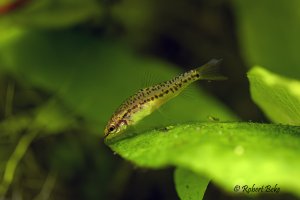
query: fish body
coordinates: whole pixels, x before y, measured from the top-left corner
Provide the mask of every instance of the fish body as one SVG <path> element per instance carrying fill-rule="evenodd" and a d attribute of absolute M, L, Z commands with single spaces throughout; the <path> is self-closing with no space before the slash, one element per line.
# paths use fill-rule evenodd
<path fill-rule="evenodd" d="M 227 78 L 218 74 L 218 65 L 221 60 L 212 59 L 212 60 L 200 67 L 189 71 L 179 75 L 170 80 L 145 88 L 140 90 L 126 100 L 121 105 L 112 116 L 107 125 L 104 131 L 104 137 L 110 136 L 110 138 L 120 134 L 129 126 L 135 125 L 137 123 L 142 119 L 151 114 L 155 110 L 168 101 L 173 98 L 180 94 L 185 88 L 195 81 L 200 80 L 223 80 Z"/>

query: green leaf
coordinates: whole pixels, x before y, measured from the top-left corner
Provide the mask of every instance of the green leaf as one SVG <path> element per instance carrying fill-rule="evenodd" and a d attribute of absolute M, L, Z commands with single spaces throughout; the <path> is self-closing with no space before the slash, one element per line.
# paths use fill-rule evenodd
<path fill-rule="evenodd" d="M 269 0 L 260 1 L 244 0 L 234 0 L 233 3 L 237 22 L 239 37 L 245 59 L 248 61 L 248 66 L 259 65 L 266 67 L 268 69 L 277 73 L 296 78 L 300 78 L 300 57 L 298 52 L 300 51 L 300 42 L 299 38 L 300 32 L 300 28 L 299 23 L 300 17 L 299 13 L 300 1 L 296 0 L 291 0 L 287 1 L 283 0 L 275 0 L 277 1 Z"/>
<path fill-rule="evenodd" d="M 250 86 L 251 94 L 253 99 L 260 107 L 269 118 L 274 122 L 293 125 L 300 125 L 300 81 L 295 80 L 286 78 L 272 73 L 259 66 L 255 66 L 248 74 L 248 77 L 250 82 Z"/>
<path fill-rule="evenodd" d="M 172 165 L 185 168 L 206 177 L 210 179 L 228 191 L 233 192 L 235 185 L 271 185 L 280 187 L 280 192 L 291 192 L 300 196 L 300 161 L 299 157 L 300 149 L 300 127 L 296 126 L 292 126 L 269 124 L 241 123 L 215 123 L 206 123 L 184 124 L 166 128 L 162 130 L 154 130 L 140 134 L 135 135 L 122 140 L 117 140 L 108 142 L 112 150 L 119 154 L 125 159 L 130 161 L 141 167 L 154 168 L 160 168 Z"/>
<path fill-rule="evenodd" d="M 21 7 L 16 10 L 12 11 L 1 17 L 0 24 L 21 26 L 25 27 L 44 28 L 59 28 L 71 26 L 100 15 L 102 12 L 102 8 L 99 3 L 95 0 L 44 0 L 40 1 L 28 1 L 28 3 Z"/>
<path fill-rule="evenodd" d="M 183 168 L 176 168 L 175 174 L 174 176 L 176 188 L 178 194 L 181 200 L 202 200 L 209 181 L 207 178 L 199 176 L 200 175 L 196 174 L 189 170 L 187 170 Z"/>

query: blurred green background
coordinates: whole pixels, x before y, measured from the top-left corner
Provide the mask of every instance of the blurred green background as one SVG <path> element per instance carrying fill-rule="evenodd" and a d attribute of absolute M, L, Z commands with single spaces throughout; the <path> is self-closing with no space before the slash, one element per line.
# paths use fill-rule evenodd
<path fill-rule="evenodd" d="M 0 195 L 8 199 L 178 199 L 174 187 L 172 169 L 159 170 L 155 171 L 137 168 L 116 155 L 104 144 L 102 136 L 104 127 L 109 118 L 122 101 L 142 87 L 172 78 L 176 74 L 199 66 L 213 58 L 223 58 L 222 71 L 230 79 L 225 82 L 200 82 L 192 86 L 186 93 L 172 101 L 135 128 L 137 132 L 162 127 L 169 124 L 193 121 L 208 121 L 211 115 L 223 121 L 245 121 L 268 122 L 257 106 L 251 101 L 246 73 L 253 65 L 259 64 L 278 74 L 298 79 L 300 75 L 299 37 L 300 33 L 300 2 L 296 0 L 285 1 L 219 0 L 179 0 L 173 1 L 143 0 L 0 0 L 0 176 Z M 205 196 L 206 199 L 237 199 L 242 197 L 231 196 L 211 183 Z"/>

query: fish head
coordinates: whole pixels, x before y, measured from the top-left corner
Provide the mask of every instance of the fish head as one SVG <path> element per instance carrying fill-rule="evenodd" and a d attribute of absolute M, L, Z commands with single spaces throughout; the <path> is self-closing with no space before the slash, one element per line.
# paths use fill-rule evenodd
<path fill-rule="evenodd" d="M 124 131 L 126 130 L 127 126 L 127 121 L 123 119 L 118 118 L 120 117 L 113 116 L 109 121 L 104 130 L 104 137 L 107 138 L 109 136 L 111 138 L 120 134 Z"/>

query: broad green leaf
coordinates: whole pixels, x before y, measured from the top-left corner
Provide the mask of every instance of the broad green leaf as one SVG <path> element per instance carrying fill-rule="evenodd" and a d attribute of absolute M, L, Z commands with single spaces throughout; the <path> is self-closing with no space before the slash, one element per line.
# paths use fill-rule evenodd
<path fill-rule="evenodd" d="M 28 32 L 17 34 L 0 47 L 0 66 L 4 66 L 6 70 L 13 71 L 27 80 L 33 85 L 49 90 L 60 98 L 74 110 L 82 115 L 96 126 L 100 134 L 109 118 L 120 104 L 128 97 L 141 88 L 141 84 L 146 73 L 153 75 L 158 81 L 164 81 L 172 78 L 180 72 L 175 66 L 158 60 L 142 57 L 135 54 L 123 45 L 115 42 L 109 39 L 98 39 L 90 35 L 80 33 L 64 32 Z M 136 127 L 139 131 L 156 127 L 160 127 L 167 124 L 191 121 L 207 121 L 210 115 L 218 118 L 222 121 L 235 119 L 234 115 L 224 106 L 215 99 L 211 97 L 194 85 L 190 88 L 193 98 L 188 98 L 178 97 L 168 103 L 162 107 L 161 112 L 155 112 Z"/>
<path fill-rule="evenodd" d="M 208 184 L 210 182 L 207 178 L 199 176 L 199 175 L 192 172 L 192 171 L 184 169 L 185 168 L 177 168 L 174 176 L 176 189 L 179 196 L 181 200 L 202 200 Z"/>
<path fill-rule="evenodd" d="M 300 0 L 291 0 L 287 1 L 283 0 L 265 0 L 261 1 L 245 0 L 234 0 L 233 2 L 238 28 L 238 34 L 244 55 L 249 67 L 256 65 L 261 65 L 274 72 L 296 78 L 300 78 L 300 58 L 299 54 L 300 48 L 300 42 L 299 38 L 300 32 L 300 16 L 299 14 Z"/>
<path fill-rule="evenodd" d="M 141 167 L 154 168 L 154 169 L 169 166 L 176 166 L 185 168 L 208 178 L 221 186 L 229 192 L 233 192 L 235 185 L 271 185 L 280 187 L 280 192 L 291 192 L 300 196 L 300 161 L 299 157 L 300 149 L 300 127 L 296 126 L 250 123 L 212 123 L 204 123 L 184 124 L 166 128 L 162 130 L 155 130 L 135 135 L 128 135 L 121 140 L 107 141 L 113 151 L 119 154 L 125 159 L 130 161 Z"/>
<path fill-rule="evenodd" d="M 250 86 L 251 94 L 253 99 L 270 119 L 275 122 L 280 123 L 294 125 L 300 125 L 300 81 L 295 80 L 286 78 L 272 73 L 259 66 L 255 66 L 248 74 L 248 77 L 250 82 Z"/>
<path fill-rule="evenodd" d="M 59 28 L 71 26 L 92 18 L 95 17 L 99 17 L 102 12 L 102 8 L 100 3 L 95 0 L 42 0 L 40 1 L 29 1 L 16 10 L 7 13 L 1 17 L 0 22 L 0 26 L 4 25 L 9 26 L 14 25 L 26 27 L 43 28 Z"/>

